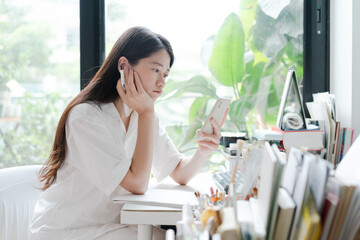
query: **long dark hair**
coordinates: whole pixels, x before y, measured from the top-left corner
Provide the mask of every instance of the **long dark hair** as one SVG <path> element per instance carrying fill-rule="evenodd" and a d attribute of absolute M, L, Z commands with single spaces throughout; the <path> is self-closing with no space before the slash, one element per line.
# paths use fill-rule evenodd
<path fill-rule="evenodd" d="M 63 165 L 66 154 L 66 136 L 65 127 L 66 121 L 71 110 L 74 106 L 87 101 L 101 102 L 105 103 L 114 101 L 119 96 L 116 87 L 117 82 L 119 78 L 118 65 L 118 61 L 121 56 L 125 56 L 133 67 L 138 63 L 140 59 L 146 58 L 161 49 L 166 49 L 170 57 L 170 68 L 174 60 L 173 52 L 169 41 L 160 35 L 155 33 L 144 27 L 134 27 L 129 29 L 122 34 L 114 45 L 108 56 L 100 68 L 90 82 L 70 103 L 64 111 L 59 121 L 52 150 L 46 163 L 39 173 L 40 181 L 45 183 L 41 190 L 45 190 L 53 184 L 56 180 L 58 169 Z"/>

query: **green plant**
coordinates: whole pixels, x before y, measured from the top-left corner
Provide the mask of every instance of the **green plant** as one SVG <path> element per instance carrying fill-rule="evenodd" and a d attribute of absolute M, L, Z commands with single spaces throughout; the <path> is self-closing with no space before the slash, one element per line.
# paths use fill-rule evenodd
<path fill-rule="evenodd" d="M 52 52 L 47 43 L 50 33 L 50 31 L 45 22 L 44 24 L 29 21 L 24 19 L 26 15 L 27 8 L 21 8 L 11 5 L 6 1 L 0 1 L 0 17 L 1 15 L 0 27 L 0 88 L 4 88 L 5 84 L 10 80 L 14 79 L 20 83 L 37 82 L 43 80 L 39 76 L 47 75 L 52 67 L 48 59 Z"/>
<path fill-rule="evenodd" d="M 205 110 L 210 100 L 218 98 L 216 91 L 217 87 L 231 88 L 233 93 L 229 114 L 229 118 L 223 129 L 233 131 L 251 131 L 260 124 L 265 122 L 271 126 L 275 123 L 287 68 L 292 65 L 296 66 L 298 78 L 302 79 L 302 33 L 302 10 L 303 2 L 299 0 L 294 0 L 287 4 L 279 6 L 278 13 L 273 13 L 271 9 L 259 5 L 256 0 L 241 0 L 239 14 L 232 13 L 226 18 L 214 39 L 211 55 L 208 61 L 208 67 L 214 78 L 206 78 L 202 76 L 195 76 L 189 80 L 181 82 L 169 81 L 164 90 L 164 99 L 178 98 L 192 94 L 194 99 L 189 111 L 188 125 L 169 126 L 168 130 L 180 149 L 186 151 L 192 147 L 184 148 L 184 146 L 194 146 L 194 140 L 195 130 L 200 127 L 202 122 L 205 118 Z M 182 137 L 174 136 L 180 133 Z"/>
<path fill-rule="evenodd" d="M 57 124 L 60 116 L 67 104 L 69 103 L 73 96 L 62 96 L 58 93 L 53 93 L 38 97 L 28 93 L 23 98 L 15 100 L 15 103 L 22 106 L 22 117 L 20 122 L 10 123 L 2 123 L 9 125 L 5 128 L 2 128 L 2 138 L 0 141 L 0 168 L 15 166 L 37 164 L 43 164 L 47 158 L 50 152 Z"/>

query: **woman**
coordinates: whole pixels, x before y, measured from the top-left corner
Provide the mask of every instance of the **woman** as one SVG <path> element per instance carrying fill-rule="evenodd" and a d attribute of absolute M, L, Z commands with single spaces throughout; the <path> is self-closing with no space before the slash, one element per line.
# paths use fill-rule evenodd
<path fill-rule="evenodd" d="M 177 150 L 165 131 L 160 127 L 158 118 L 154 111 L 154 102 L 161 94 L 174 59 L 171 46 L 165 38 L 143 27 L 135 27 L 126 31 L 117 41 L 103 64 L 87 87 L 82 90 L 68 106 L 62 115 L 58 125 L 52 151 L 46 164 L 40 173 L 40 180 L 44 182 L 43 191 L 36 205 L 31 226 L 31 239 L 132 239 L 136 233 L 136 226 L 119 225 L 120 205 L 112 203 L 112 198 L 117 195 L 126 193 L 143 194 L 147 189 L 151 172 L 160 180 L 169 175 L 179 184 L 186 184 L 201 167 L 211 153 L 218 148 L 220 136 L 220 124 L 212 120 L 214 133 L 210 135 L 197 131 L 199 147 L 191 158 L 184 158 Z M 121 87 L 120 72 L 124 72 L 126 91 Z M 129 107 L 130 115 L 124 116 L 124 103 Z M 155 235 L 159 238 L 163 237 L 163 232 L 157 229 Z"/>

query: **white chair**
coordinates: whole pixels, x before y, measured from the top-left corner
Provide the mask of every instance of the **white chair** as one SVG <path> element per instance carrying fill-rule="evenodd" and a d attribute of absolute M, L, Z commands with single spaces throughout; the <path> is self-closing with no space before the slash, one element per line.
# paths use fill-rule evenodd
<path fill-rule="evenodd" d="M 30 166 L 23 166 L 0 169 L 0 240 L 24 240 L 28 239 L 29 225 L 32 218 L 34 207 L 41 190 L 37 189 L 41 186 L 38 181 L 38 173 L 42 166 L 40 165 L 34 165 Z"/>

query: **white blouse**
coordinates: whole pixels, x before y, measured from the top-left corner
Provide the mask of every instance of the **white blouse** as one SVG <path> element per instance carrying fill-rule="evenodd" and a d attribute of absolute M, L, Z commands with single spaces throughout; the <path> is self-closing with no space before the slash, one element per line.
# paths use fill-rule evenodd
<path fill-rule="evenodd" d="M 32 239 L 95 239 L 110 231 L 126 227 L 119 224 L 121 205 L 112 203 L 112 198 L 116 195 L 129 193 L 119 185 L 129 168 L 136 143 L 138 126 L 138 114 L 134 111 L 131 115 L 129 126 L 127 131 L 113 103 L 100 104 L 90 103 L 84 103 L 72 108 L 66 123 L 66 156 L 63 166 L 58 170 L 56 182 L 49 187 L 46 191 L 42 192 L 35 207 L 32 223 L 30 227 Z M 152 171 L 159 181 L 171 173 L 183 157 L 178 151 L 164 129 L 160 127 L 157 115 L 155 115 L 154 132 L 154 150 Z"/>

